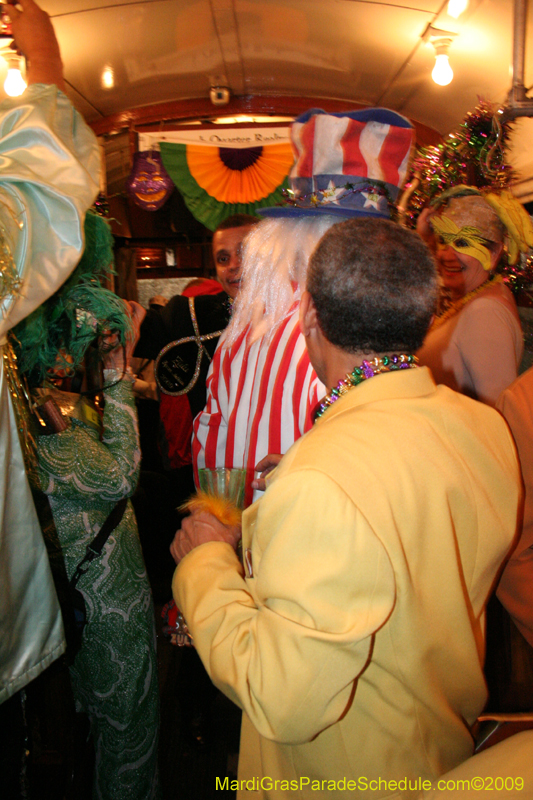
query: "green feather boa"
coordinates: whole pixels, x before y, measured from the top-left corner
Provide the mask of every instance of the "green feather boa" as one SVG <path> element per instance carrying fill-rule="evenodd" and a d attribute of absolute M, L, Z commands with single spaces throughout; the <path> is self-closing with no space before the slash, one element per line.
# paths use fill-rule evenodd
<path fill-rule="evenodd" d="M 41 385 L 50 371 L 59 368 L 67 369 L 71 373 L 81 367 L 88 347 L 103 333 L 112 332 L 118 335 L 119 345 L 123 346 L 131 329 L 131 323 L 122 300 L 112 292 L 102 287 L 100 281 L 113 273 L 113 239 L 108 223 L 96 213 L 88 211 L 85 221 L 85 246 L 83 254 L 73 273 L 58 291 L 13 329 L 13 341 L 21 373 L 27 377 L 31 386 Z"/>

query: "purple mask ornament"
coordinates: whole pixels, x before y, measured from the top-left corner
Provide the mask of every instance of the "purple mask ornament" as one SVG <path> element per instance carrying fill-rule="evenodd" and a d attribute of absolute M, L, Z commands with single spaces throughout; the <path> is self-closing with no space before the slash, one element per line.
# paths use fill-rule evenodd
<path fill-rule="evenodd" d="M 174 184 L 163 165 L 160 153 L 151 150 L 135 152 L 132 171 L 126 182 L 126 190 L 137 205 L 145 210 L 154 211 L 160 208 L 166 201 L 174 189 Z"/>

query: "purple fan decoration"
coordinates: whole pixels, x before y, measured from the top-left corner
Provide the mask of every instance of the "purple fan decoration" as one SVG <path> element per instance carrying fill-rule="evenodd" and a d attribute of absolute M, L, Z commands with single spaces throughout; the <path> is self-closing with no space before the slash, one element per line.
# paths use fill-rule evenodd
<path fill-rule="evenodd" d="M 132 171 L 126 182 L 126 190 L 137 205 L 146 210 L 154 211 L 160 208 L 166 201 L 174 189 L 174 184 L 163 165 L 160 153 L 155 150 L 135 152 Z"/>

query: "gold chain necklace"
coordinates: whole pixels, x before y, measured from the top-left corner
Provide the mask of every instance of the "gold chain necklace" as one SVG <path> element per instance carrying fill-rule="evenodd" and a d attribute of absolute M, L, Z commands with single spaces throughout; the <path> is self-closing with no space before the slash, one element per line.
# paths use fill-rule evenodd
<path fill-rule="evenodd" d="M 467 303 L 474 297 L 489 287 L 494 285 L 497 283 L 502 283 L 503 279 L 501 275 L 492 276 L 478 287 L 468 293 L 458 300 L 454 301 L 442 314 L 434 319 L 430 327 L 430 331 L 437 329 L 449 319 L 458 313 L 462 308 Z"/>

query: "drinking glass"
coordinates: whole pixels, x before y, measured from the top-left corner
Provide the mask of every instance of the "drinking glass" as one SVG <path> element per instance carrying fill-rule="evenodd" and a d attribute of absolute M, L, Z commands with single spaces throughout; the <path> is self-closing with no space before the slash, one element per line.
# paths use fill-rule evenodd
<path fill-rule="evenodd" d="M 245 484 L 246 470 L 242 468 L 226 467 L 211 469 L 204 468 L 198 470 L 199 483 L 200 489 L 208 494 L 221 496 L 230 501 L 238 508 L 242 509 L 244 505 Z"/>
<path fill-rule="evenodd" d="M 242 468 L 233 468 L 222 467 L 213 469 L 202 468 L 198 470 L 199 486 L 202 491 L 210 495 L 220 496 L 230 501 L 239 509 L 243 509 L 244 504 L 246 469 Z M 193 646 L 193 640 L 181 611 L 174 606 L 176 616 L 173 627 L 168 629 L 171 634 L 171 641 L 178 646 Z M 240 542 L 237 551 L 239 555 Z"/>

